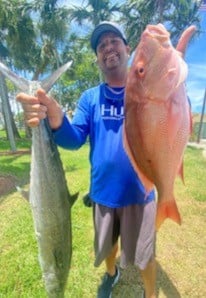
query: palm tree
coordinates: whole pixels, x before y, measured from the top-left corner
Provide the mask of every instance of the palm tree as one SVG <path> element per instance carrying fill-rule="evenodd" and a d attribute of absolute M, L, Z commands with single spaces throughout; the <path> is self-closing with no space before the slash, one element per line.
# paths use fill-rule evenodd
<path fill-rule="evenodd" d="M 30 74 L 33 73 L 33 79 L 38 79 L 42 73 L 57 67 L 58 65 L 62 63 L 61 58 L 62 50 L 65 43 L 68 26 L 67 13 L 66 9 L 57 7 L 57 1 L 51 0 L 35 0 L 31 1 L 25 0 L 5 0 L 0 2 L 0 60 L 7 64 L 12 68 L 19 71 L 23 70 Z M 10 118 L 13 124 L 15 124 L 10 110 Z M 5 96 L 0 96 L 5 99 Z M 3 87 L 6 84 L 2 84 Z M 9 117 L 3 117 L 6 119 Z"/>
<path fill-rule="evenodd" d="M 0 60 L 4 62 L 11 63 L 11 56 L 17 57 L 21 53 L 26 53 L 26 44 L 30 44 L 31 34 L 30 34 L 28 39 L 23 38 L 26 28 L 28 28 L 30 33 L 30 28 L 28 24 L 29 19 L 25 11 L 22 11 L 22 4 L 21 2 L 18 9 L 14 10 L 14 3 L 10 1 L 0 1 L 0 38 Z M 20 138 L 16 125 L 14 121 L 9 102 L 7 89 L 5 79 L 1 74 L 1 94 L 3 117 L 4 115 L 7 136 L 10 142 L 12 152 L 16 150 L 15 141 L 15 137 Z M 28 61 L 25 55 L 23 60 L 26 65 Z M 18 44 L 20 45 L 18 48 Z"/>
<path fill-rule="evenodd" d="M 201 1 L 196 1 L 190 0 L 182 1 L 174 1 L 174 8 L 172 12 L 167 17 L 166 21 L 170 23 L 170 30 L 172 41 L 175 46 L 177 42 L 179 37 L 184 30 L 191 25 L 196 25 L 198 29 L 200 26 L 199 8 L 201 3 Z"/>
<path fill-rule="evenodd" d="M 108 0 L 104 0 L 100 1 L 96 0 L 89 0 L 87 1 L 82 1 L 82 3 L 81 7 L 79 6 L 72 6 L 74 7 L 69 10 L 71 20 L 76 22 L 81 25 L 88 23 L 93 24 L 91 25 L 95 26 L 101 22 L 101 21 L 108 20 L 115 17 L 116 13 L 120 13 L 120 5 L 114 4 L 114 5 Z"/>
<path fill-rule="evenodd" d="M 63 7 L 58 7 L 58 0 L 34 0 L 33 8 L 37 15 L 38 19 L 38 23 L 36 23 L 36 29 L 38 33 L 38 43 L 39 51 L 37 59 L 38 63 L 35 63 L 36 68 L 35 70 L 33 79 L 37 79 L 40 75 L 46 71 L 58 68 L 64 61 L 62 61 L 62 54 L 68 42 L 69 23 L 68 16 L 68 10 Z"/>
<path fill-rule="evenodd" d="M 175 44 L 178 38 L 184 29 L 190 25 L 193 24 L 199 25 L 200 21 L 198 14 L 198 9 L 200 5 L 200 1 L 188 0 L 146 0 L 148 1 L 140 0 L 136 1 L 132 0 L 128 0 L 121 8 L 122 15 L 121 20 L 125 27 L 129 43 L 134 50 L 139 41 L 140 36 L 142 32 L 145 28 L 147 24 L 151 24 L 164 23 L 168 28 L 171 34 L 171 38 Z"/>

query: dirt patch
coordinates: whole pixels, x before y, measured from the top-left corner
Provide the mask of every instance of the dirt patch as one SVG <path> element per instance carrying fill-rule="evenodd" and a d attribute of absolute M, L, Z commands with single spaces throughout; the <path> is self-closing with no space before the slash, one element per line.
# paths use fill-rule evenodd
<path fill-rule="evenodd" d="M 15 155 L 16 155 L 31 154 L 31 150 L 29 149 L 30 150 L 25 149 L 25 150 L 10 151 L 4 151 L 0 152 L 0 156 Z"/>
<path fill-rule="evenodd" d="M 14 190 L 15 190 L 15 186 L 16 180 L 13 176 L 8 175 L 6 176 L 0 176 L 0 196 L 2 196 L 9 193 Z"/>

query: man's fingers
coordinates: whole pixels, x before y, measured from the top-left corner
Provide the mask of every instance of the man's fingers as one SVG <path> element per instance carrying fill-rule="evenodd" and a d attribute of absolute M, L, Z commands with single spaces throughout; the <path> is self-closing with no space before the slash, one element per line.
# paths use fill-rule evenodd
<path fill-rule="evenodd" d="M 38 104 L 39 102 L 38 98 L 34 96 L 29 96 L 28 94 L 24 93 L 19 93 L 16 97 L 17 101 L 18 101 L 23 104 Z"/>
<path fill-rule="evenodd" d="M 24 117 L 28 126 L 31 127 L 35 127 L 39 125 L 40 121 L 41 120 L 46 118 L 47 116 L 47 107 L 38 103 L 36 104 L 31 104 L 30 101 L 32 100 L 28 99 L 28 96 L 24 97 L 25 96 L 21 94 L 20 96 L 21 98 L 20 103 L 24 102 L 22 105 L 22 106 L 24 110 Z"/>
<path fill-rule="evenodd" d="M 196 30 L 196 28 L 193 24 L 192 26 L 188 27 L 182 34 L 180 38 L 176 47 L 177 51 L 181 52 L 183 56 L 184 56 L 187 46 L 190 40 L 194 34 Z"/>
<path fill-rule="evenodd" d="M 31 105 L 36 104 L 41 104 L 47 106 L 49 104 L 50 104 L 51 99 L 49 97 L 43 89 L 38 89 L 35 95 L 29 95 L 25 93 L 19 93 L 16 97 L 17 101 L 18 101 L 23 104 L 27 104 Z"/>
<path fill-rule="evenodd" d="M 37 112 L 28 112 L 28 110 L 25 114 L 25 119 L 28 120 L 32 119 L 33 118 L 39 118 L 40 120 L 46 118 L 46 113 L 44 112 L 39 111 Z"/>
<path fill-rule="evenodd" d="M 43 89 L 38 89 L 36 93 L 37 96 L 40 103 L 43 105 L 47 106 L 51 104 L 51 99 Z"/>
<path fill-rule="evenodd" d="M 39 104 L 24 104 L 26 103 L 22 104 L 24 111 L 28 113 L 31 112 L 42 113 L 46 113 L 47 111 L 47 107 L 43 105 Z"/>
<path fill-rule="evenodd" d="M 17 96 L 17 100 L 22 104 L 24 111 L 25 118 L 27 123 L 30 127 L 34 127 L 38 125 L 41 119 L 48 117 L 49 123 L 51 127 L 51 128 L 56 129 L 60 127 L 62 122 L 63 117 L 63 113 L 60 106 L 56 101 L 55 99 L 49 97 L 46 92 L 42 89 L 38 89 L 35 95 L 33 96 L 23 93 L 19 93 Z"/>
<path fill-rule="evenodd" d="M 33 128 L 39 125 L 40 121 L 41 120 L 37 117 L 27 120 L 26 121 L 27 125 L 32 128 Z"/>

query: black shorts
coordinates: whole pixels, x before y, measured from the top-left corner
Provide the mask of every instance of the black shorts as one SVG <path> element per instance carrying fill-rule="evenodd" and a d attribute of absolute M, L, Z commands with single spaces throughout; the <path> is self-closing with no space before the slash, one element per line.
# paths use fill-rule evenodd
<path fill-rule="evenodd" d="M 152 201 L 144 205 L 131 205 L 121 208 L 109 208 L 98 204 L 94 204 L 93 211 L 93 215 L 95 235 L 94 243 L 95 255 L 95 266 L 99 266 L 102 262 L 110 253 L 114 244 L 117 242 L 120 235 L 121 252 L 120 259 L 120 266 L 124 268 L 128 265 L 131 264 L 137 265 L 141 270 L 145 269 L 148 263 L 155 255 L 155 228 L 156 206 L 156 202 Z"/>

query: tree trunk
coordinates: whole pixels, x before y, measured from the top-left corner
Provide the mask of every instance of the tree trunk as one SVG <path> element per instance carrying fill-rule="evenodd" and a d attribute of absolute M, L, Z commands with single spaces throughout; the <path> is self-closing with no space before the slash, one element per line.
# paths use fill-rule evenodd
<path fill-rule="evenodd" d="M 15 152 L 16 150 L 17 152 L 16 145 L 14 135 L 13 127 L 11 114 L 12 115 L 8 99 L 8 95 L 7 88 L 4 76 L 0 73 L 0 88 L 2 103 L 2 110 L 5 122 L 5 126 L 7 135 L 10 145 L 11 151 Z"/>

